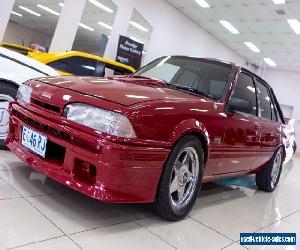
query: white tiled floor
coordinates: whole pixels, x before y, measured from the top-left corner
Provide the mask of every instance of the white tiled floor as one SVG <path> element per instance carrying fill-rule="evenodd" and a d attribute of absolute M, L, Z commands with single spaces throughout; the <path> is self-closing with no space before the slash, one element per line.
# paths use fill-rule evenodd
<path fill-rule="evenodd" d="M 79 194 L 51 180 L 27 167 L 9 152 L 0 150 L 0 249 L 40 250 L 51 249 L 99 249 L 103 250 L 118 249 L 205 249 L 224 249 L 233 250 L 244 249 L 238 242 L 240 232 L 294 232 L 300 235 L 300 155 L 296 155 L 293 160 L 284 166 L 280 184 L 277 190 L 273 194 L 256 191 L 253 176 L 232 179 L 204 185 L 195 205 L 189 216 L 185 220 L 173 223 L 164 221 L 156 216 L 149 205 L 111 205 L 102 203 Z M 248 249 L 300 249 L 300 244 L 296 247 L 254 247 Z"/>

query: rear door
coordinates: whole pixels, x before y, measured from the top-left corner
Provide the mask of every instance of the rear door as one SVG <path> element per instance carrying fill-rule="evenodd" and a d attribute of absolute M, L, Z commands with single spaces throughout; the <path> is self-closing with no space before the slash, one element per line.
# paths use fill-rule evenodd
<path fill-rule="evenodd" d="M 268 86 L 260 79 L 256 79 L 257 94 L 258 100 L 258 114 L 260 118 L 260 131 L 259 150 L 254 167 L 258 167 L 265 163 L 272 157 L 277 146 L 280 142 L 281 127 L 277 117 L 274 102 Z"/>
<path fill-rule="evenodd" d="M 259 120 L 257 116 L 257 100 L 255 84 L 252 76 L 247 73 L 241 72 L 238 77 L 233 95 L 229 101 L 228 106 L 227 120 L 226 125 L 225 132 L 222 144 L 223 152 L 221 157 L 217 165 L 217 174 L 237 172 L 242 171 L 246 171 L 253 168 L 256 156 L 259 149 L 259 139 L 260 135 L 259 130 Z M 231 107 L 235 106 L 235 108 Z"/>

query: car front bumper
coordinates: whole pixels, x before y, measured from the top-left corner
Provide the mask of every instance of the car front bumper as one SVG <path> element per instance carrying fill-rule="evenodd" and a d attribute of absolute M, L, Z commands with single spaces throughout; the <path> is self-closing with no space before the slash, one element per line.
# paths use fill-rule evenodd
<path fill-rule="evenodd" d="M 10 103 L 10 125 L 9 134 L 6 140 L 6 144 L 11 151 L 15 153 L 18 157 L 34 169 L 59 182 L 75 190 L 102 201 L 114 203 L 144 203 L 151 202 L 155 199 L 156 190 L 165 160 L 166 160 L 170 151 L 169 149 L 134 145 L 119 144 L 60 124 L 47 117 L 43 117 L 27 110 L 16 103 Z M 21 144 L 21 132 L 24 125 L 48 137 L 48 144 L 45 158 L 40 157 L 26 148 Z"/>

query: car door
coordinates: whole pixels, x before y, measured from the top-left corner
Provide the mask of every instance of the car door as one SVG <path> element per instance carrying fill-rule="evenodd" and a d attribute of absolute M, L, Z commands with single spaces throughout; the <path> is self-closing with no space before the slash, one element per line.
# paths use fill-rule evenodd
<path fill-rule="evenodd" d="M 238 76 L 234 91 L 228 103 L 227 111 L 227 118 L 224 136 L 222 143 L 223 152 L 217 165 L 217 174 L 230 173 L 249 170 L 253 167 L 259 147 L 259 141 L 260 133 L 259 120 L 257 116 L 257 100 L 255 84 L 252 76 L 245 72 L 241 72 Z"/>
<path fill-rule="evenodd" d="M 256 78 L 256 83 L 258 103 L 258 114 L 260 121 L 260 130 L 259 151 L 256 159 L 254 169 L 262 165 L 268 161 L 273 155 L 276 148 L 280 141 L 280 137 L 281 129 L 280 125 L 277 121 L 278 119 L 276 113 L 274 102 L 268 86 L 260 79 Z"/>

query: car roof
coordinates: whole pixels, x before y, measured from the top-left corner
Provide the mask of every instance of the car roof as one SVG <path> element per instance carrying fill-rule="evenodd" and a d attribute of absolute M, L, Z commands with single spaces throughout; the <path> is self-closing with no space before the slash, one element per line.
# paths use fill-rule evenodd
<path fill-rule="evenodd" d="M 3 42 L 5 43 L 0 43 L 0 46 L 6 48 L 18 49 L 21 50 L 31 52 L 35 51 L 34 49 L 24 46 L 16 44 L 11 43 L 7 43 Z"/>
<path fill-rule="evenodd" d="M 30 52 L 29 56 L 45 63 L 48 63 L 55 60 L 66 58 L 72 56 L 78 56 L 80 57 L 92 59 L 100 61 L 122 68 L 126 69 L 134 74 L 135 70 L 135 69 L 129 66 L 122 63 L 117 62 L 104 57 L 102 57 L 95 55 L 83 52 L 77 51 L 66 51 L 62 52 L 52 52 L 48 53 L 38 52 Z"/>
<path fill-rule="evenodd" d="M 41 63 L 31 58 L 16 52 L 5 48 L 4 47 L 0 47 L 0 56 L 3 58 L 5 58 L 20 64 L 25 64 L 35 68 L 42 72 L 43 72 L 49 75 L 59 75 L 58 72 L 51 67 Z M 19 72 L 15 72 L 16 75 Z"/>

